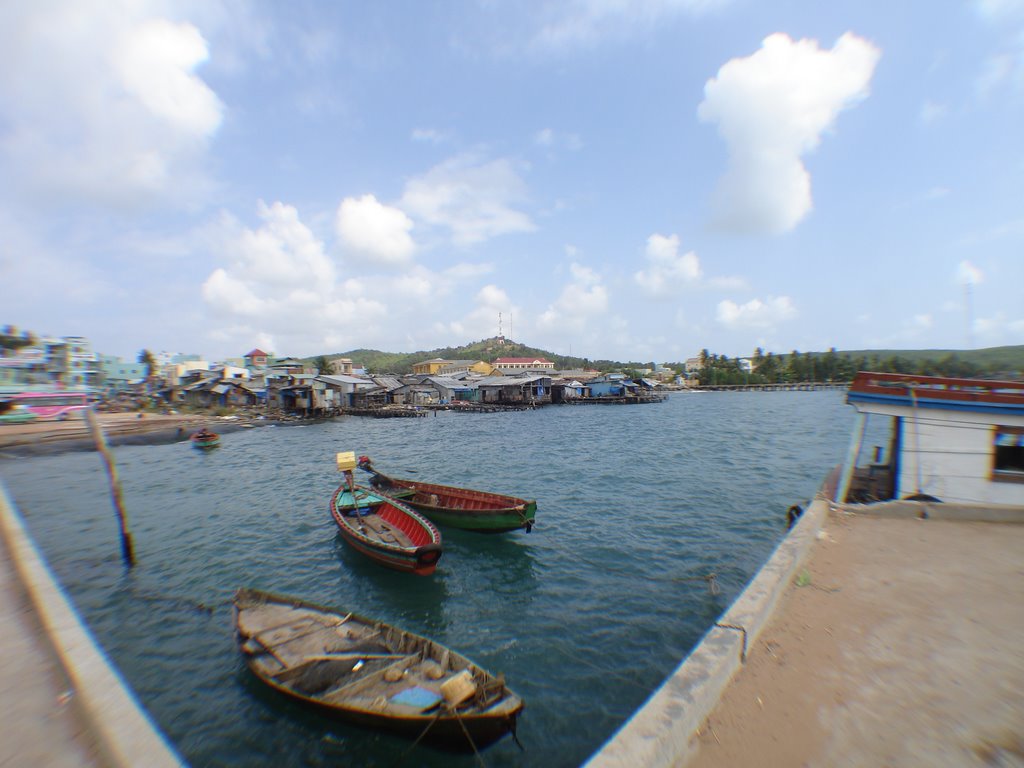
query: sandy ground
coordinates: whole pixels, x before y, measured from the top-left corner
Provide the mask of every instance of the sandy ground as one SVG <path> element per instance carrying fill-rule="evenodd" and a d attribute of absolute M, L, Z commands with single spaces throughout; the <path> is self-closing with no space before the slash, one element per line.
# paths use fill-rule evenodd
<path fill-rule="evenodd" d="M 956 766 L 1024 766 L 1024 525 L 832 516 L 815 545 L 809 563 L 790 587 L 776 616 L 765 629 L 716 709 L 700 731 L 698 753 L 688 766 L 849 766 L 853 767 Z"/>
<path fill-rule="evenodd" d="M 110 444 L 170 442 L 187 439 L 190 434 L 204 426 L 220 433 L 252 423 L 246 420 L 224 420 L 209 416 L 192 414 L 186 415 L 141 414 L 133 413 L 98 413 L 100 424 Z M 0 457 L 36 453 L 46 453 L 67 450 L 89 450 L 94 448 L 94 442 L 83 418 L 75 418 L 64 421 L 40 421 L 18 424 L 0 423 Z"/>

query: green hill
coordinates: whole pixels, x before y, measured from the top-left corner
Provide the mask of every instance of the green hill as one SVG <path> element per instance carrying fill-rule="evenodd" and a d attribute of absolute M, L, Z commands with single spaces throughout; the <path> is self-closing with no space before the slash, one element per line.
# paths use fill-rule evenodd
<path fill-rule="evenodd" d="M 844 369 L 894 371 L 934 375 L 1006 377 L 1015 378 L 1024 375 L 1024 345 L 969 350 L 854 350 L 798 353 L 805 362 L 821 358 L 842 360 Z M 359 349 L 331 354 L 326 357 L 348 357 L 356 364 L 375 374 L 391 373 L 400 374 L 411 373 L 413 364 L 436 358 L 459 360 L 493 360 L 498 357 L 543 357 L 555 363 L 556 369 L 593 369 L 605 372 L 654 367 L 652 361 L 627 361 L 599 360 L 561 355 L 507 340 L 502 345 L 496 337 L 457 347 L 448 347 L 405 353 L 396 353 L 370 349 Z M 793 352 L 774 354 L 780 366 L 788 366 Z M 670 368 L 682 371 L 683 363 L 665 363 Z"/>
<path fill-rule="evenodd" d="M 495 337 L 457 347 L 449 347 L 406 353 L 393 353 L 370 349 L 358 349 L 326 355 L 331 358 L 340 356 L 350 358 L 355 365 L 363 367 L 370 373 L 379 374 L 389 373 L 400 374 L 411 373 L 413 364 L 436 358 L 456 360 L 484 360 L 490 362 L 499 357 L 543 357 L 553 362 L 557 370 L 589 369 L 611 371 L 653 367 L 653 362 L 623 362 L 608 360 L 592 360 L 585 358 L 561 355 L 505 339 L 503 344 Z M 315 358 L 311 357 L 304 360 L 308 362 Z"/>

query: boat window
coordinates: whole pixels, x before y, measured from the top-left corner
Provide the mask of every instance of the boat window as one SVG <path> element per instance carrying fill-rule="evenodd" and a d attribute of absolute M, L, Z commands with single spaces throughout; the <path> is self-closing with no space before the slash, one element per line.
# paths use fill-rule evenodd
<path fill-rule="evenodd" d="M 994 444 L 994 457 L 993 480 L 1024 483 L 1024 428 L 1018 427 L 997 427 L 995 431 Z"/>

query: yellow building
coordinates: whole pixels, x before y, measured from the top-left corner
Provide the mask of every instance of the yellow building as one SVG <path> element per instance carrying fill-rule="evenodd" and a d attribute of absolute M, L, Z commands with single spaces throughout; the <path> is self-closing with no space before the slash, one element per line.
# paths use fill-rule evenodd
<path fill-rule="evenodd" d="M 439 358 L 435 359 L 413 364 L 413 374 L 420 374 L 435 375 L 443 368 L 453 362 Z"/>

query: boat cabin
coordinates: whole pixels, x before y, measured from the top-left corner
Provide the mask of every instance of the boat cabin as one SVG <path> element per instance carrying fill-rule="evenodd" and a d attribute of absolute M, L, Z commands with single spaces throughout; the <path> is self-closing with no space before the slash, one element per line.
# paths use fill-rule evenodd
<path fill-rule="evenodd" d="M 1024 505 L 1024 382 L 920 376 L 859 371 L 851 385 L 846 400 L 858 412 L 849 448 L 834 499 L 839 502 L 864 503 L 894 499 L 904 499 L 990 505 Z"/>

